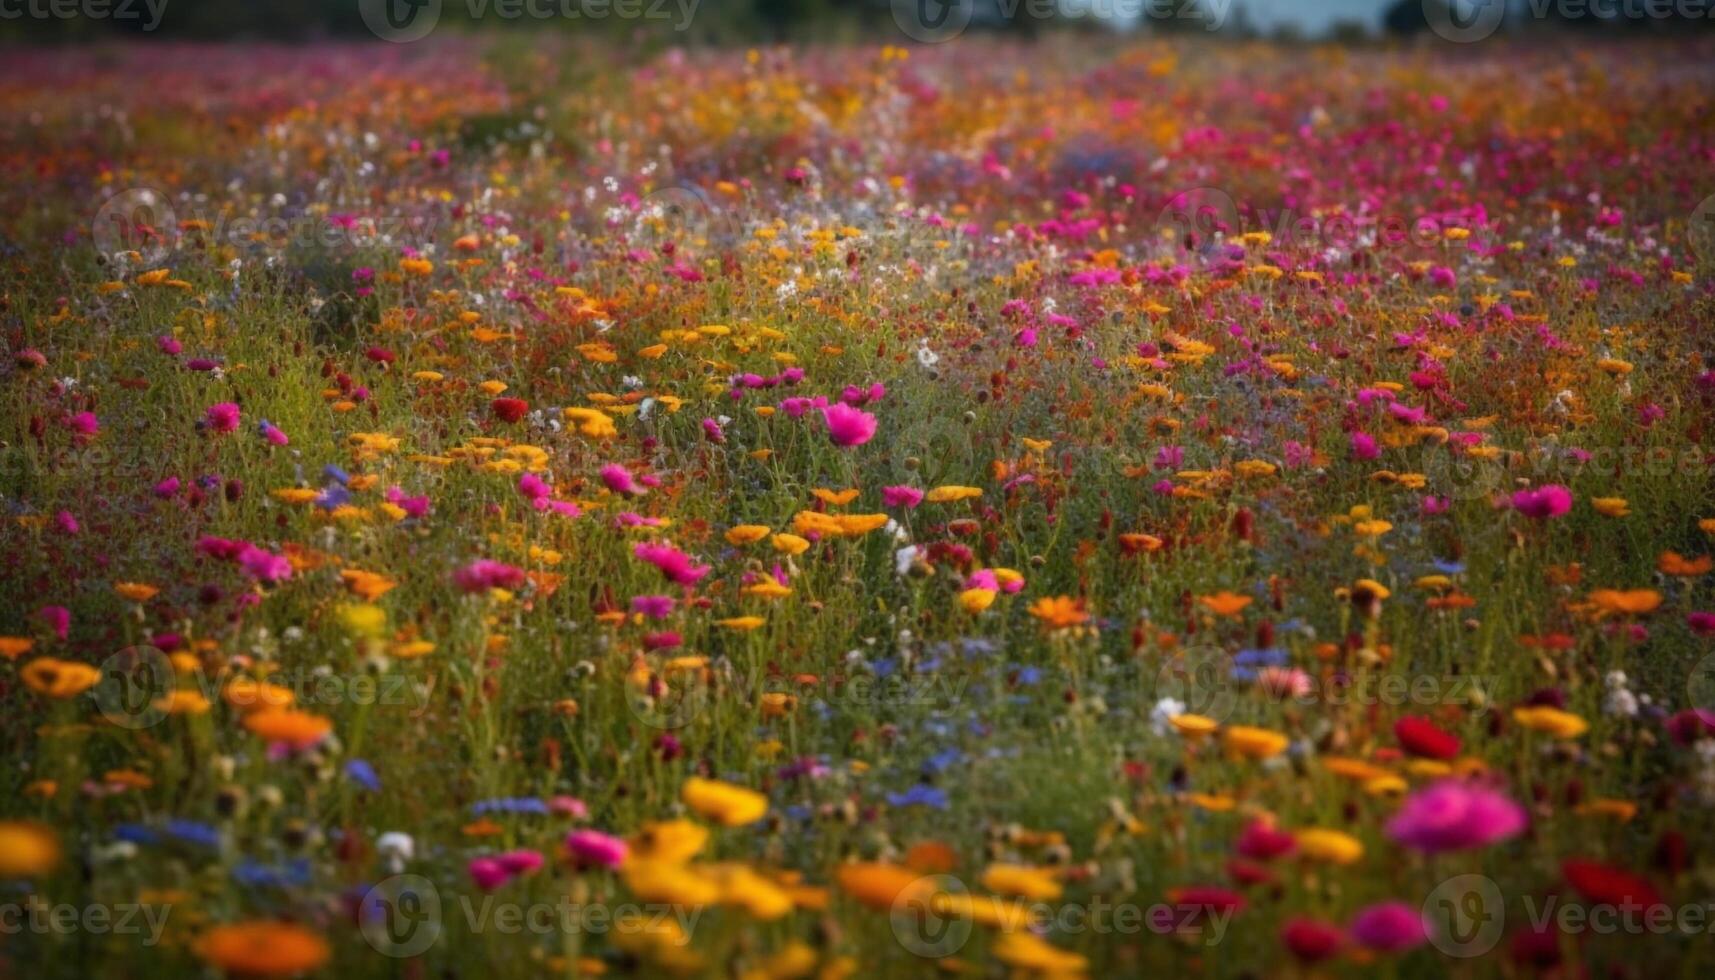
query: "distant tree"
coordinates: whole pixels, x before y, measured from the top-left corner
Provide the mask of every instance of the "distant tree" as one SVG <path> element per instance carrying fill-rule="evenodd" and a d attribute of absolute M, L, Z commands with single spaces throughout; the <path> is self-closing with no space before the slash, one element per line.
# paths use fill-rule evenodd
<path fill-rule="evenodd" d="M 1383 22 L 1385 30 L 1391 34 L 1402 36 L 1413 36 L 1429 30 L 1429 23 L 1424 7 L 1426 0 L 1396 0 L 1386 11 Z M 1433 0 L 1442 4 L 1445 0 Z"/>

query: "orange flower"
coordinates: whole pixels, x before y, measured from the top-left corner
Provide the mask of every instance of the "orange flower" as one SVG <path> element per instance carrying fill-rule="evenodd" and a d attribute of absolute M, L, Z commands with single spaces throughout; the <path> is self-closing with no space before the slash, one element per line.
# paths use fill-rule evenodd
<path fill-rule="evenodd" d="M 835 875 L 840 887 L 863 905 L 879 911 L 890 911 L 902 895 L 922 893 L 925 898 L 935 889 L 934 880 L 908 868 L 888 863 L 848 863 L 840 866 Z"/>
<path fill-rule="evenodd" d="M 1590 592 L 1589 601 L 1601 612 L 1619 614 L 1647 614 L 1653 611 L 1660 605 L 1662 598 L 1660 593 L 1651 589 L 1635 589 L 1629 590 L 1598 589 Z"/>
<path fill-rule="evenodd" d="M 1063 595 L 1056 597 L 1041 597 L 1027 609 L 1031 615 L 1041 621 L 1045 627 L 1052 629 L 1063 629 L 1081 625 L 1089 621 L 1089 615 L 1082 600 Z"/>
<path fill-rule="evenodd" d="M 34 640 L 26 637 L 8 636 L 0 636 L 0 655 L 9 661 L 14 661 L 34 647 Z"/>
<path fill-rule="evenodd" d="M 154 586 L 142 583 L 128 582 L 119 582 L 114 584 L 114 589 L 117 594 L 130 601 L 140 603 L 146 602 L 157 594 L 159 590 Z"/>
<path fill-rule="evenodd" d="M 213 927 L 202 934 L 195 943 L 194 950 L 198 957 L 216 968 L 235 974 L 250 976 L 289 976 L 314 970 L 326 963 L 330 956 L 330 946 L 321 935 L 302 926 L 284 922 L 254 921 Z"/>
<path fill-rule="evenodd" d="M 1706 555 L 1691 560 L 1671 550 L 1663 553 L 1658 559 L 1658 569 L 1664 574 L 1681 577 L 1695 577 L 1708 573 L 1715 565 L 1715 560 Z"/>
<path fill-rule="evenodd" d="M 243 724 L 248 730 L 271 742 L 285 742 L 297 748 L 305 748 L 318 742 L 333 730 L 332 720 L 320 716 L 296 710 L 280 708 L 265 708 L 246 715 Z"/>
<path fill-rule="evenodd" d="M 1251 597 L 1238 595 L 1226 589 L 1214 594 L 1197 598 L 1197 602 L 1218 616 L 1227 617 L 1236 617 L 1253 602 Z"/>

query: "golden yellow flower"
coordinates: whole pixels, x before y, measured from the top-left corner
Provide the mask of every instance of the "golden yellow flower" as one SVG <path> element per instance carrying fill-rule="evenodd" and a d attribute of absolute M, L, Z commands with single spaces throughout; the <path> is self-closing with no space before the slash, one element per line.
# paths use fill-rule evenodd
<path fill-rule="evenodd" d="M 724 535 L 726 541 L 730 544 L 736 546 L 742 546 L 754 543 L 769 535 L 770 529 L 767 525 L 740 524 L 731 528 Z"/>
<path fill-rule="evenodd" d="M 100 673 L 97 667 L 79 662 L 65 661 L 50 657 L 39 657 L 27 663 L 20 671 L 20 677 L 30 690 L 47 697 L 63 700 L 78 696 L 96 685 L 100 680 Z"/>
<path fill-rule="evenodd" d="M 1589 725 L 1581 716 L 1546 705 L 1515 708 L 1512 714 L 1514 721 L 1525 728 L 1563 739 L 1574 739 L 1586 733 Z"/>
<path fill-rule="evenodd" d="M 1299 851 L 1306 858 L 1342 865 L 1348 865 L 1360 859 L 1364 853 L 1363 844 L 1353 836 L 1336 830 L 1320 828 L 1312 828 L 1296 832 Z"/>
<path fill-rule="evenodd" d="M 767 797 L 751 789 L 715 780 L 691 777 L 681 787 L 681 800 L 699 815 L 728 827 L 752 823 L 766 815 L 768 808 Z"/>
<path fill-rule="evenodd" d="M 1260 760 L 1270 758 L 1283 752 L 1289 744 L 1289 739 L 1285 734 L 1271 730 L 1248 726 L 1231 726 L 1224 730 L 1222 740 L 1225 747 L 1230 751 L 1248 758 Z"/>
<path fill-rule="evenodd" d="M 0 821 L 0 879 L 36 877 L 50 872 L 58 864 L 61 852 L 57 834 L 50 826 L 31 821 Z"/>
<path fill-rule="evenodd" d="M 1010 864 L 992 864 L 984 872 L 980 880 L 983 888 L 993 892 L 1038 901 L 1054 901 L 1062 895 L 1062 888 L 1052 869 Z"/>

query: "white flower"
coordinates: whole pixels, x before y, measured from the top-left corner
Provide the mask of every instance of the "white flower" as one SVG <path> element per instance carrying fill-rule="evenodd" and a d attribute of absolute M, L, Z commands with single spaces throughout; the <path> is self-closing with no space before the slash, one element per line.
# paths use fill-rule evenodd
<path fill-rule="evenodd" d="M 1170 722 L 1171 718 L 1186 713 L 1186 704 L 1172 697 L 1164 697 L 1159 699 L 1151 712 L 1150 719 L 1152 729 L 1157 736 L 1166 736 L 1171 729 Z"/>
<path fill-rule="evenodd" d="M 376 850 L 391 874 L 398 874 L 403 871 L 406 863 L 414 858 L 414 839 L 408 834 L 396 831 L 381 834 L 376 843 Z"/>

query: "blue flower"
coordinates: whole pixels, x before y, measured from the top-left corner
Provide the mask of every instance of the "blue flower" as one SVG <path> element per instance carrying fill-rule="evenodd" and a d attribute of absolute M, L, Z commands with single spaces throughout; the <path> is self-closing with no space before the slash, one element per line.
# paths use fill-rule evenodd
<path fill-rule="evenodd" d="M 886 799 L 889 805 L 895 807 L 918 806 L 927 806 L 935 809 L 946 810 L 950 804 L 947 795 L 942 789 L 920 783 L 903 793 L 886 793 Z"/>
<path fill-rule="evenodd" d="M 379 792 L 381 788 L 381 782 L 372 765 L 365 760 L 355 758 L 347 762 L 344 770 L 345 774 L 371 792 Z"/>
<path fill-rule="evenodd" d="M 476 802 L 472 807 L 473 814 L 479 815 L 496 812 L 503 813 L 524 813 L 542 815 L 547 815 L 549 811 L 547 804 L 539 798 L 495 798 Z"/>
<path fill-rule="evenodd" d="M 172 818 L 163 823 L 162 830 L 169 836 L 183 843 L 209 848 L 217 848 L 220 843 L 220 834 L 217 828 L 208 824 L 181 818 Z"/>

